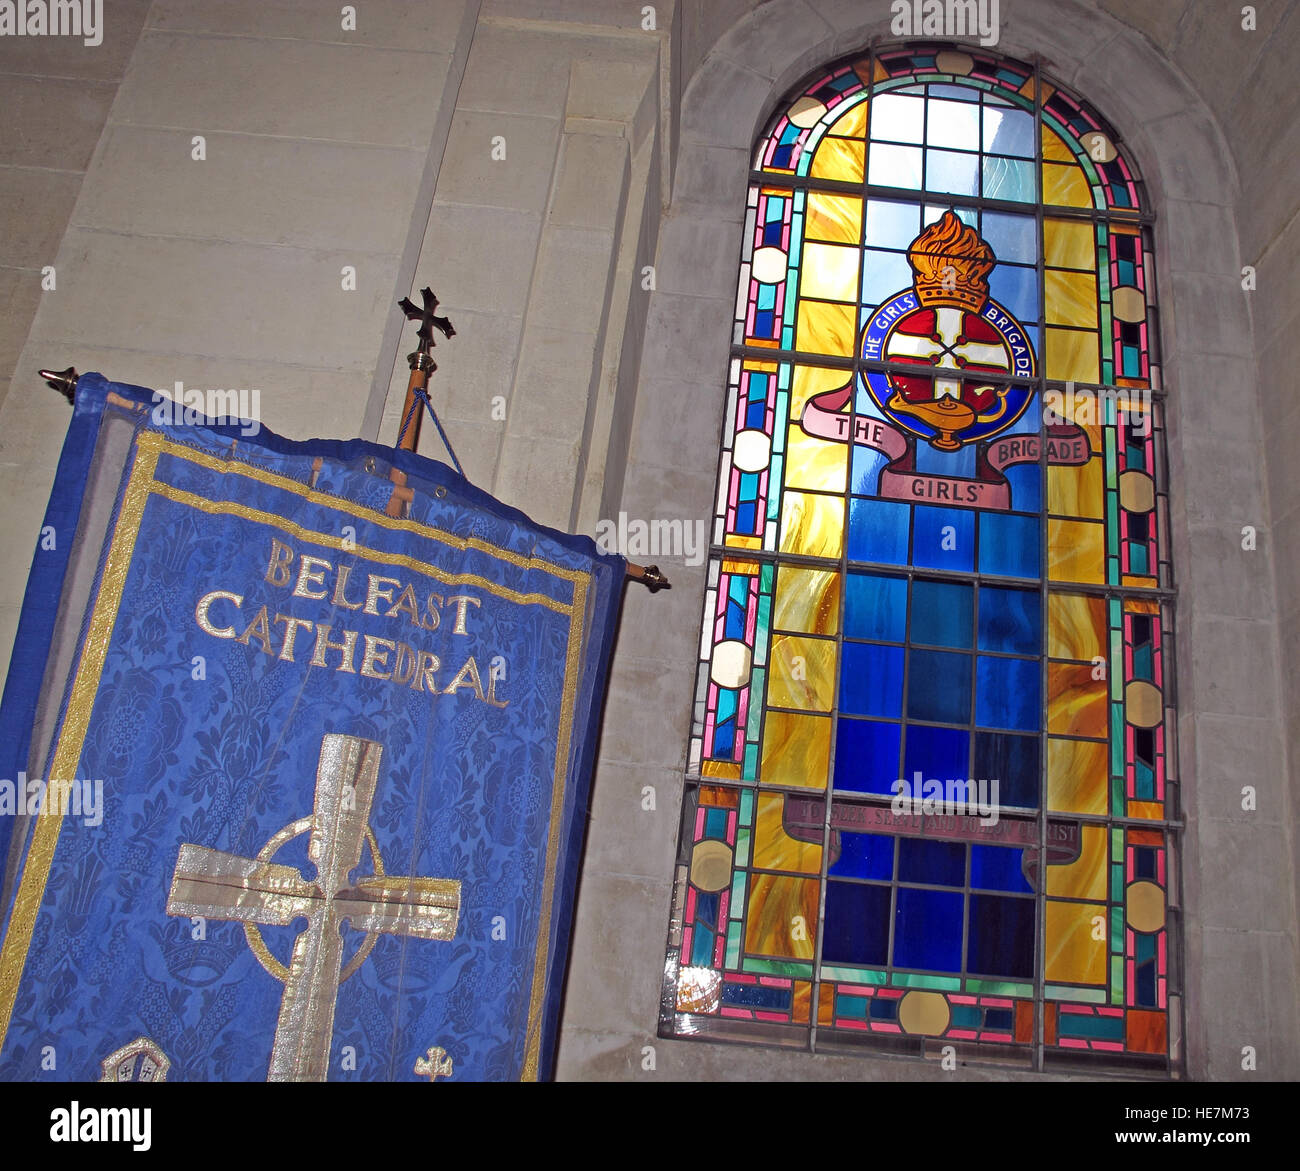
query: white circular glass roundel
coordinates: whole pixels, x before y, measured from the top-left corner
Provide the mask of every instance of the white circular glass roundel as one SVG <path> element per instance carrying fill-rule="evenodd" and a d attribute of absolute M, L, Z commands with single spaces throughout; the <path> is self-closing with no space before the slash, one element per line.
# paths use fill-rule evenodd
<path fill-rule="evenodd" d="M 736 434 L 733 450 L 733 465 L 743 472 L 758 472 L 767 467 L 771 457 L 771 438 L 763 432 L 753 429 L 747 429 Z"/>
<path fill-rule="evenodd" d="M 788 256 L 782 249 L 770 246 L 757 249 L 753 258 L 751 270 L 753 277 L 761 283 L 779 283 L 785 280 L 788 272 Z"/>
<path fill-rule="evenodd" d="M 751 665 L 751 652 L 749 647 L 739 640 L 728 640 L 718 644 L 714 649 L 710 672 L 711 680 L 721 687 L 733 689 L 744 686 L 749 680 Z"/>

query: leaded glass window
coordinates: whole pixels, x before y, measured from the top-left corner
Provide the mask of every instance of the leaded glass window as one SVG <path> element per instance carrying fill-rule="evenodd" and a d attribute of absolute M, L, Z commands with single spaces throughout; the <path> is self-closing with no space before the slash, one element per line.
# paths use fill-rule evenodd
<path fill-rule="evenodd" d="M 1079 1061 L 1173 1072 L 1182 1062 L 1176 786 L 1173 726 L 1173 596 L 1150 206 L 1119 135 L 1088 105 L 1027 64 L 966 48 L 881 50 L 823 70 L 778 110 L 754 152 L 746 215 L 660 1033 L 843 1050 L 859 1045 L 917 1056 L 952 1043 L 966 1060 L 1001 1060 L 1041 1069 Z"/>

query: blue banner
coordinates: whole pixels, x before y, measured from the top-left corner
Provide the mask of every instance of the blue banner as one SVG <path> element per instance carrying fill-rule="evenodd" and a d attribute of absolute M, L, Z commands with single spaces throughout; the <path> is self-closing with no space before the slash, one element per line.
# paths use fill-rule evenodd
<path fill-rule="evenodd" d="M 49 513 L 76 529 L 95 446 L 110 416 L 131 423 L 125 466 L 48 745 L 29 742 L 57 599 L 72 579 L 66 538 L 57 557 L 38 553 L 4 701 L 0 818 L 12 827 L 13 865 L 0 948 L 0 1078 L 32 1080 L 287 1080 L 536 1079 L 551 1073 L 596 734 L 625 565 L 586 540 L 538 527 L 436 462 L 359 441 L 294 443 L 268 433 L 159 415 L 150 392 L 85 374 Z M 392 466 L 404 473 L 411 496 L 403 517 L 388 516 Z"/>

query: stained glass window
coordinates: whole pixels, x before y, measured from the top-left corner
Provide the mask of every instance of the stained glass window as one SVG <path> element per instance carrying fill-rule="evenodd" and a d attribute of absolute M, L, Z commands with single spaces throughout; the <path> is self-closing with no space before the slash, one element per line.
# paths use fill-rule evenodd
<path fill-rule="evenodd" d="M 1094 109 L 1027 64 L 965 48 L 881 50 L 825 69 L 778 111 L 753 154 L 661 1021 L 662 1035 L 923 1055 L 951 1043 L 966 1060 L 995 1060 L 1043 1070 L 1075 1063 L 1172 1072 L 1182 1064 L 1176 763 L 1173 729 L 1173 596 L 1150 206 L 1119 135 Z"/>

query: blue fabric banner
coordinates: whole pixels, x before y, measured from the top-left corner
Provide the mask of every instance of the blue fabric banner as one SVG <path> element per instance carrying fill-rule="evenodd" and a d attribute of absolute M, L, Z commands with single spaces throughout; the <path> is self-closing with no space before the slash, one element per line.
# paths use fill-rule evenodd
<path fill-rule="evenodd" d="M 436 462 L 359 441 L 294 443 L 266 432 L 157 418 L 151 392 L 85 374 L 50 511 L 75 528 L 99 422 L 110 414 L 134 420 L 134 433 L 51 741 L 33 758 L 27 743 L 56 599 L 67 580 L 67 559 L 37 558 L 3 706 L 0 811 L 19 857 L 0 942 L 0 1078 L 32 1080 L 366 1080 L 546 1078 L 551 1073 L 594 745 L 625 565 L 586 540 L 538 527 Z M 412 496 L 405 517 L 386 515 L 392 465 L 405 473 Z M 47 760 L 45 777 L 27 776 L 31 759 Z"/>

